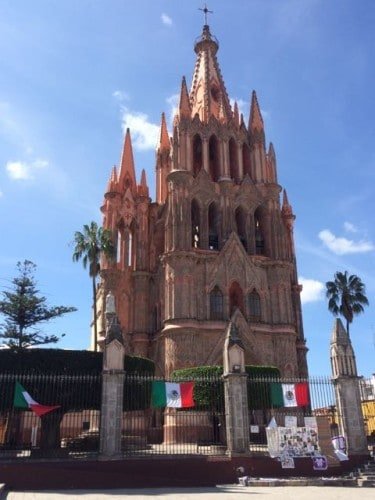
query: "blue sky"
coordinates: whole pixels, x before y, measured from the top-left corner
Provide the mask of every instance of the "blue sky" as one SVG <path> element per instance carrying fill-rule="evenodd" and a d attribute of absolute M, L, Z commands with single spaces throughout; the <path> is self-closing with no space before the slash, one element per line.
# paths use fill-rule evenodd
<path fill-rule="evenodd" d="M 46 326 L 45 331 L 67 334 L 58 345 L 64 348 L 88 348 L 91 308 L 91 286 L 87 271 L 71 260 L 73 233 L 92 220 L 102 221 L 99 209 L 112 165 L 119 162 L 124 127 L 131 127 L 138 176 L 145 167 L 153 199 L 154 147 L 163 110 L 170 121 L 183 74 L 190 83 L 195 61 L 194 40 L 202 31 L 201 1 L 143 0 L 64 0 L 0 0 L 0 288 L 10 285 L 18 260 L 29 259 L 36 263 L 39 288 L 53 305 L 75 305 L 79 310 Z M 374 97 L 375 7 L 373 0 L 241 0 L 234 2 L 213 0 L 207 5 L 214 13 L 209 20 L 211 30 L 220 42 L 218 57 L 228 94 L 238 101 L 247 121 L 251 90 L 256 89 L 266 126 L 266 138 L 276 146 L 279 183 L 286 188 L 296 216 L 295 235 L 300 282 L 304 284 L 303 303 L 305 333 L 309 348 L 308 361 L 311 374 L 329 374 L 329 342 L 333 321 L 323 294 L 324 282 L 333 278 L 335 270 L 357 273 L 366 284 L 370 307 L 352 324 L 351 333 L 360 374 L 368 376 L 375 371 L 374 265 L 375 249 L 374 213 L 375 209 L 375 101 Z"/>

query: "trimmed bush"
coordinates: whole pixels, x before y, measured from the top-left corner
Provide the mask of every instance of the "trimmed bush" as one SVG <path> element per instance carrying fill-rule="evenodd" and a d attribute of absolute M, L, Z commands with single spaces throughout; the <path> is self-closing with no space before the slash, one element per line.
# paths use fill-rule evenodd
<path fill-rule="evenodd" d="M 180 381 L 195 380 L 194 393 L 194 397 L 197 408 L 204 410 L 221 411 L 224 407 L 224 386 L 221 378 L 223 374 L 223 366 L 202 366 L 198 367 L 175 370 L 172 374 L 172 380 Z M 277 367 L 245 365 L 245 370 L 248 376 L 248 403 L 249 409 L 262 409 L 271 407 L 271 403 L 270 384 L 267 379 L 279 378 L 280 373 Z"/>

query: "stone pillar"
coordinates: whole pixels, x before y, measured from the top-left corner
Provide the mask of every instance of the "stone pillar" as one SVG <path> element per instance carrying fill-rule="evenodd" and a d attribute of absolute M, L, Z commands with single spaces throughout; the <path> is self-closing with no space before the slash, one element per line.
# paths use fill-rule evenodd
<path fill-rule="evenodd" d="M 342 434 L 346 437 L 347 445 L 347 453 L 350 455 L 364 455 L 368 454 L 367 442 L 362 411 L 359 382 L 354 352 L 349 336 L 344 327 L 340 319 L 336 319 L 334 325 L 332 334 L 330 351 L 333 380 L 335 388 L 337 410 Z"/>
<path fill-rule="evenodd" d="M 249 427 L 248 410 L 247 387 L 247 376 L 245 371 L 244 354 L 244 348 L 238 334 L 238 330 L 235 324 L 230 321 L 227 331 L 223 354 L 224 366 L 224 372 L 223 376 L 224 382 L 225 407 L 226 413 L 227 455 L 232 456 L 243 456 L 249 454 Z"/>
<path fill-rule="evenodd" d="M 110 291 L 106 298 L 106 336 L 104 344 L 103 365 L 103 372 L 101 408 L 100 437 L 100 454 L 103 459 L 115 458 L 121 454 L 121 438 L 122 424 L 123 402 L 124 368 L 124 356 L 125 352 L 121 330 L 116 313 L 114 299 L 114 297 Z"/>

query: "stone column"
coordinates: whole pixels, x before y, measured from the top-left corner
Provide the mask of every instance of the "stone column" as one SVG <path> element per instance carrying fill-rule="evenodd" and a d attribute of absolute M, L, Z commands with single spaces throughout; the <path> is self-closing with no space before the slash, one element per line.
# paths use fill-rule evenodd
<path fill-rule="evenodd" d="M 362 411 L 359 382 L 354 352 L 349 336 L 344 327 L 340 319 L 336 319 L 334 325 L 332 334 L 330 351 L 333 380 L 335 388 L 337 410 L 340 423 L 340 429 L 342 433 L 346 438 L 347 444 L 347 453 L 350 455 L 368 455 L 368 450 Z"/>
<path fill-rule="evenodd" d="M 124 368 L 124 356 L 125 352 L 121 330 L 116 313 L 115 306 L 114 297 L 110 291 L 106 298 L 106 334 L 103 357 L 101 413 L 100 432 L 100 450 L 101 458 L 106 459 L 115 458 L 121 454 L 121 438 L 122 424 L 123 402 Z"/>
<path fill-rule="evenodd" d="M 244 348 L 238 334 L 238 329 L 234 323 L 230 322 L 227 331 L 223 354 L 224 366 L 224 372 L 223 376 L 224 382 L 225 407 L 226 413 L 227 455 L 232 456 L 243 456 L 249 454 L 249 427 L 248 410 L 247 387 L 247 376 L 245 371 L 244 354 Z"/>

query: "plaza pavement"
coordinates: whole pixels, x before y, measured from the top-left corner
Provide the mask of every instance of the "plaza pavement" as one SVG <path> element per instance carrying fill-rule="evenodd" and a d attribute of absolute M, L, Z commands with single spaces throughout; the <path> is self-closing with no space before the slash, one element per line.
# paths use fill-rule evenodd
<path fill-rule="evenodd" d="M 50 492 L 46 491 L 22 492 L 10 492 L 3 497 L 9 500 L 73 500 L 77 499 L 94 500 L 115 500 L 119 499 L 138 500 L 148 500 L 152 497 L 159 500 L 248 500 L 315 500 L 319 499 L 330 500 L 375 500 L 374 488 L 342 487 L 319 486 L 291 487 L 286 486 L 272 487 L 244 487 L 237 485 L 228 485 L 211 488 L 163 488 L 139 489 L 91 490 L 71 490 Z"/>

